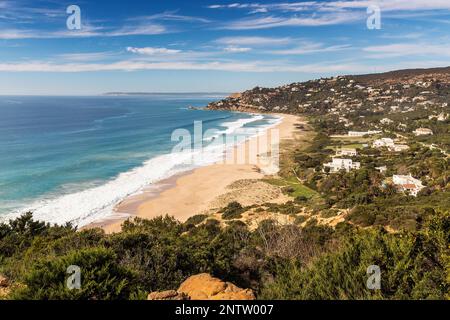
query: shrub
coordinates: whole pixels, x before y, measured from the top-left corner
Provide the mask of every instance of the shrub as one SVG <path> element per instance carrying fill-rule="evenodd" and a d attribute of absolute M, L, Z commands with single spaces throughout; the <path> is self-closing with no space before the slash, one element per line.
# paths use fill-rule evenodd
<path fill-rule="evenodd" d="M 426 231 L 417 234 L 405 233 L 397 235 L 388 234 L 380 229 L 374 230 L 362 231 L 356 235 L 349 236 L 339 249 L 321 256 L 309 266 L 305 267 L 297 260 L 282 261 L 277 263 L 275 271 L 275 281 L 264 284 L 259 296 L 262 299 L 400 299 L 446 299 L 450 288 L 450 280 L 446 279 L 448 270 L 450 266 L 448 243 L 450 232 L 450 215 L 447 213 L 440 216 L 435 214 L 426 224 Z M 382 271 L 381 290 L 370 290 L 365 286 L 368 279 L 367 268 L 371 265 L 378 265 Z"/>
<path fill-rule="evenodd" d="M 304 203 L 308 201 L 308 198 L 305 196 L 302 195 L 298 196 L 293 200 L 297 203 Z"/>
<path fill-rule="evenodd" d="M 54 259 L 44 259 L 35 262 L 30 271 L 25 278 L 24 287 L 12 293 L 12 297 L 18 299 L 47 300 L 63 299 L 64 300 L 86 299 L 97 300 L 126 299 L 130 299 L 133 293 L 137 294 L 137 287 L 134 281 L 134 276 L 132 272 L 118 265 L 115 255 L 112 250 L 98 247 L 86 249 L 68 254 Z M 81 270 L 81 289 L 69 289 L 66 282 L 70 274 L 66 273 L 70 265 L 79 266 Z"/>
<path fill-rule="evenodd" d="M 297 216 L 295 219 L 294 224 L 299 225 L 305 222 L 308 218 L 307 216 L 299 215 L 301 216 Z"/>
<path fill-rule="evenodd" d="M 209 215 L 203 214 L 199 214 L 188 218 L 185 223 L 185 224 L 190 225 L 197 225 L 204 221 L 208 216 Z"/>
<path fill-rule="evenodd" d="M 235 201 L 230 203 L 221 211 L 222 213 L 222 218 L 226 220 L 237 219 L 243 218 L 242 217 L 241 213 L 242 214 L 245 210 L 240 203 L 239 203 Z"/>

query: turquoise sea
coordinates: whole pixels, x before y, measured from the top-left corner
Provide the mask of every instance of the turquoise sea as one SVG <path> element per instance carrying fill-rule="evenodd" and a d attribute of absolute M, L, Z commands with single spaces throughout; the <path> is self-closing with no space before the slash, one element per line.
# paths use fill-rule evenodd
<path fill-rule="evenodd" d="M 201 162 L 192 163 L 186 160 L 185 155 L 174 156 L 171 151 L 180 141 L 173 141 L 172 134 L 176 129 L 185 129 L 193 133 L 194 121 L 201 121 L 203 132 L 209 129 L 216 129 L 217 135 L 202 137 L 202 148 L 211 148 L 215 137 L 224 133 L 239 136 L 240 142 L 255 134 L 255 129 L 271 126 L 279 120 L 271 116 L 217 111 L 193 110 L 189 106 L 204 107 L 208 102 L 223 98 L 217 95 L 193 94 L 156 94 L 137 96 L 46 97 L 42 96 L 0 96 L 0 220 L 11 218 L 29 210 L 33 211 L 35 218 L 53 223 L 71 222 L 80 226 L 111 215 L 113 206 L 127 196 L 140 192 L 144 187 L 175 174 L 217 161 L 217 153 L 211 152 L 210 158 L 206 152 Z"/>

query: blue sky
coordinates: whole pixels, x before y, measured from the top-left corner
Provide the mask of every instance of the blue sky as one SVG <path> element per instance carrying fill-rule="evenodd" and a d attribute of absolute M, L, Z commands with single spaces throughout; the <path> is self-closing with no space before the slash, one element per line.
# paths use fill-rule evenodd
<path fill-rule="evenodd" d="M 253 2 L 177 0 L 125 1 L 109 1 L 0 0 L 0 94 L 28 94 L 87 95 L 115 91 L 180 92 L 229 92 L 240 91 L 257 86 L 277 86 L 287 83 L 334 75 L 368 73 L 407 68 L 450 66 L 450 0 L 409 0 L 257 1 Z M 65 24 L 69 15 L 65 12 L 69 5 L 77 5 L 81 10 L 81 30 L 69 30 Z M 374 5 L 381 9 L 381 29 L 367 28 L 367 8 Z"/>

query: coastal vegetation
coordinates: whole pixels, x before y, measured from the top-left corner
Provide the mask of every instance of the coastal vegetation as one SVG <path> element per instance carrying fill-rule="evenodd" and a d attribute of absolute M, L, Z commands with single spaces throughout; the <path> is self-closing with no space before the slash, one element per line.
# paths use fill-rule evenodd
<path fill-rule="evenodd" d="M 176 289 L 189 276 L 205 272 L 243 288 L 252 288 L 259 299 L 450 299 L 450 191 L 449 128 L 450 77 L 447 69 L 430 71 L 391 73 L 387 75 L 340 77 L 297 83 L 273 89 L 258 87 L 208 106 L 207 108 L 259 112 L 282 112 L 301 116 L 309 122 L 300 126 L 308 133 L 302 139 L 285 142 L 281 148 L 281 169 L 278 175 L 264 178 L 263 182 L 270 187 L 275 187 L 288 200 L 245 205 L 237 201 L 230 201 L 211 214 L 198 214 L 181 223 L 168 215 L 148 220 L 138 218 L 124 222 L 121 232 L 109 234 L 100 229 L 78 230 L 69 224 L 63 226 L 51 225 L 33 220 L 32 212 L 0 225 L 0 273 L 11 284 L 4 299 L 145 299 L 150 292 Z M 412 176 L 422 184 L 416 195 L 393 184 L 393 175 Z M 80 266 L 82 286 L 80 290 L 71 290 L 66 286 L 67 268 L 71 265 Z M 357 167 L 334 170 L 328 165 L 344 149 L 350 150 L 345 160 L 358 163 Z M 381 272 L 380 288 L 367 288 L 369 266 L 377 266 Z M 406 147 L 399 151 L 374 146 L 376 139 L 388 138 Z M 414 130 L 424 127 L 434 134 L 416 135 Z M 351 136 L 349 131 L 362 132 L 359 136 Z M 249 219 L 259 223 L 250 224 Z"/>
<path fill-rule="evenodd" d="M 279 225 L 269 220 L 263 222 L 252 232 L 243 224 L 231 224 L 223 229 L 214 219 L 198 226 L 183 224 L 170 217 L 160 217 L 149 220 L 136 219 L 125 223 L 120 233 L 107 235 L 100 228 L 78 231 L 69 225 L 63 226 L 54 226 L 34 221 L 30 213 L 0 226 L 0 273 L 5 275 L 14 285 L 6 299 L 145 299 L 149 291 L 176 289 L 182 281 L 191 275 L 206 272 L 223 279 L 254 290 L 261 299 L 440 299 L 449 298 L 450 254 L 448 246 L 450 234 L 450 214 L 442 212 L 427 212 L 414 231 L 404 231 L 394 234 L 389 233 L 382 228 L 361 229 L 347 222 L 340 223 L 334 228 L 310 222 L 301 228 L 291 225 Z M 381 290 L 367 290 L 367 266 L 376 264 L 382 269 Z M 71 265 L 78 265 L 81 271 L 81 290 L 71 290 L 66 286 L 67 268 Z"/>

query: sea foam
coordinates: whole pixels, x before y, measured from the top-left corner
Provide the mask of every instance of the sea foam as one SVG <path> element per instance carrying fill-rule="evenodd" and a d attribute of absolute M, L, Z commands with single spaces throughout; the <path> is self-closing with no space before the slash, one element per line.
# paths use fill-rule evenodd
<path fill-rule="evenodd" d="M 211 145 L 201 150 L 194 150 L 190 152 L 170 153 L 157 156 L 146 161 L 142 165 L 131 170 L 120 174 L 115 178 L 102 185 L 50 199 L 41 199 L 26 207 L 4 216 L 3 218 L 8 219 L 14 218 L 27 211 L 32 211 L 35 219 L 58 224 L 63 224 L 69 222 L 79 227 L 98 221 L 110 218 L 115 214 L 113 210 L 116 205 L 126 197 L 142 192 L 145 188 L 152 184 L 177 174 L 220 161 L 223 155 L 224 145 Z M 233 134 L 239 131 L 248 133 L 248 138 L 257 134 L 258 130 L 254 127 L 243 128 L 247 124 L 262 120 L 265 116 L 252 114 L 251 118 L 238 120 L 231 122 L 225 122 L 220 125 L 226 128 L 217 132 L 217 136 Z M 268 120 L 268 124 L 258 128 L 262 129 L 268 129 L 278 124 L 281 118 L 273 118 Z M 193 157 L 198 159 L 192 164 Z M 201 158 L 196 156 L 201 152 Z M 238 142 L 243 143 L 247 139 Z"/>

